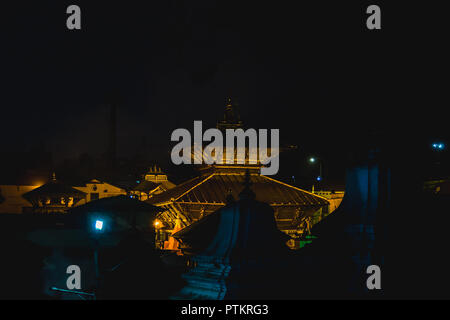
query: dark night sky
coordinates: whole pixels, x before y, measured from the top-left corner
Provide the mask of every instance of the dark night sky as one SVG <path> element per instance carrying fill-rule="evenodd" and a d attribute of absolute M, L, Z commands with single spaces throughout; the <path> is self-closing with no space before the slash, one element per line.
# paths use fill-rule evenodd
<path fill-rule="evenodd" d="M 431 5 L 424 7 L 400 0 L 395 6 L 378 2 L 382 9 L 382 30 L 371 32 L 365 28 L 365 8 L 372 3 L 343 1 L 287 2 L 248 3 L 227 1 L 169 1 L 30 1 L 2 6 L 2 23 L 1 78 L 2 84 L 0 130 L 4 150 L 25 150 L 43 141 L 56 158 L 75 157 L 84 152 L 97 154 L 106 150 L 108 113 L 105 104 L 112 93 L 121 97 L 118 115 L 119 154 L 124 155 L 135 153 L 144 135 L 151 145 L 168 145 L 172 130 L 179 127 L 192 128 L 193 120 L 202 120 L 211 127 L 222 115 L 225 98 L 230 91 L 240 106 L 241 117 L 250 128 L 280 128 L 282 142 L 297 144 L 300 150 L 290 165 L 303 154 L 318 153 L 341 170 L 347 148 L 364 143 L 368 131 L 381 131 L 406 148 L 421 139 L 448 138 L 447 121 L 442 115 L 448 103 L 448 52 L 444 30 L 443 10 Z M 82 9 L 82 31 L 66 30 L 66 6 L 77 3 Z"/>

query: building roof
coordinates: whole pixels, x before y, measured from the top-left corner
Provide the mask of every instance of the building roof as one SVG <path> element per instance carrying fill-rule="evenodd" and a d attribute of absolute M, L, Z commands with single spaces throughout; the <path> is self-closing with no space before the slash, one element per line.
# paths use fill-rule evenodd
<path fill-rule="evenodd" d="M 138 184 L 131 189 L 133 191 L 137 191 L 146 193 L 150 193 L 159 187 L 161 191 L 165 191 L 175 187 L 175 184 L 167 180 L 163 180 L 155 182 L 156 181 L 143 180 Z"/>
<path fill-rule="evenodd" d="M 139 191 L 147 193 L 155 189 L 161 185 L 161 183 L 156 183 L 151 181 L 145 180 L 143 181 L 142 181 L 134 187 L 133 188 L 132 190 L 135 191 Z"/>
<path fill-rule="evenodd" d="M 54 179 L 47 183 L 33 190 L 28 192 L 23 195 L 24 198 L 30 201 L 31 199 L 38 198 L 43 196 L 50 197 L 61 197 L 65 196 L 81 198 L 85 196 L 85 193 L 81 191 L 64 184 Z"/>
<path fill-rule="evenodd" d="M 70 209 L 70 212 L 74 214 L 80 213 L 91 212 L 96 212 L 124 213 L 149 212 L 159 212 L 162 210 L 155 206 L 149 204 L 129 197 L 124 195 L 118 195 L 120 196 L 108 197 L 104 198 L 93 201 L 87 203 Z"/>
<path fill-rule="evenodd" d="M 236 198 L 241 191 L 245 176 L 245 171 L 242 170 L 218 171 L 213 171 L 187 181 L 170 190 L 155 196 L 148 200 L 151 204 L 162 205 L 168 204 L 176 202 L 181 203 L 211 204 L 226 205 L 226 198 L 230 193 Z M 267 176 L 263 176 L 257 173 L 251 173 L 250 177 L 252 188 L 256 195 L 256 200 L 261 201 L 273 206 L 319 207 L 328 205 L 328 201 L 324 198 L 274 179 Z"/>
<path fill-rule="evenodd" d="M 290 237 L 278 230 L 274 217 L 273 209 L 265 203 L 253 200 L 254 194 L 246 195 L 245 190 L 240 193 L 240 200 L 231 202 L 202 219 L 197 221 L 175 233 L 173 237 L 181 241 L 181 247 L 184 252 L 190 254 L 198 254 L 210 256 L 215 256 L 224 258 L 232 255 L 248 257 L 252 255 L 273 255 L 287 249 L 286 242 Z"/>

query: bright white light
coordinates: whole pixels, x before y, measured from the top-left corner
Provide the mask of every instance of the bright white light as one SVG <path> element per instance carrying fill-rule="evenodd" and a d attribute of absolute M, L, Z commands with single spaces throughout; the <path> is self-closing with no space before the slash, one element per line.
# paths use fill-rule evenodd
<path fill-rule="evenodd" d="M 315 158 L 311 158 L 308 160 L 312 163 L 314 163 L 316 159 Z"/>
<path fill-rule="evenodd" d="M 101 220 L 96 220 L 95 227 L 96 230 L 102 230 L 103 226 L 103 221 Z"/>

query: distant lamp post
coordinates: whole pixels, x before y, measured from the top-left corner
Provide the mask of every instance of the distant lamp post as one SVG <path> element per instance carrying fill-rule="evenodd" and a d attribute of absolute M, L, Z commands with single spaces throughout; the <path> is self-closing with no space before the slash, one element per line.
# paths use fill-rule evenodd
<path fill-rule="evenodd" d="M 100 282 L 99 266 L 98 259 L 99 239 L 100 235 L 104 230 L 105 224 L 104 220 L 100 219 L 95 219 L 94 226 L 94 233 L 95 231 L 94 238 L 94 257 L 95 277 L 95 288 L 98 289 Z"/>
<path fill-rule="evenodd" d="M 442 176 L 442 173 L 443 175 L 441 164 L 442 153 L 445 148 L 445 144 L 442 142 L 437 141 L 433 143 L 432 143 L 431 147 L 433 151 L 434 155 L 433 156 L 434 160 L 433 161 L 435 162 L 433 170 L 436 170 L 431 175 Z"/>
<path fill-rule="evenodd" d="M 161 229 L 163 226 L 162 222 L 158 220 L 155 220 L 153 224 L 155 228 L 156 232 L 155 237 L 156 235 L 156 241 L 159 247 L 162 248 L 162 242 Z"/>
<path fill-rule="evenodd" d="M 319 183 L 322 179 L 322 160 L 319 158 L 315 157 L 311 157 L 310 156 L 309 161 L 311 164 L 315 164 L 317 161 L 319 164 L 319 174 L 316 178 L 316 181 Z M 314 194 L 314 183 L 312 187 L 312 191 Z"/>

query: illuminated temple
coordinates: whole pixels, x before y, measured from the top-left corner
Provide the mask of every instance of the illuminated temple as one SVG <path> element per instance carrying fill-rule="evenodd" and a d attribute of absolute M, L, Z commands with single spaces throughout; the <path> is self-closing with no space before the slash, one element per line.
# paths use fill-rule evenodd
<path fill-rule="evenodd" d="M 53 173 L 52 178 L 49 182 L 24 194 L 22 196 L 32 204 L 32 208 L 30 208 L 29 212 L 36 213 L 65 213 L 70 208 L 74 206 L 86 197 L 86 193 L 59 182 L 56 178 L 55 172 Z"/>
<path fill-rule="evenodd" d="M 224 206 L 230 201 L 238 199 L 238 196 L 242 190 L 245 179 L 246 171 L 250 173 L 250 181 L 257 201 L 268 203 L 273 209 L 278 229 L 297 240 L 310 226 L 312 216 L 320 209 L 328 206 L 329 202 L 322 197 L 264 175 L 260 174 L 261 163 L 251 164 L 244 164 L 217 164 L 200 166 L 198 176 L 178 185 L 171 189 L 149 198 L 148 202 L 165 210 L 157 217 L 164 227 L 166 238 L 172 233 L 197 221 Z M 242 123 L 233 104 L 228 99 L 224 119 L 216 125 L 219 130 L 242 128 Z M 293 240 L 288 244 L 293 248 L 298 247 L 298 241 Z"/>

